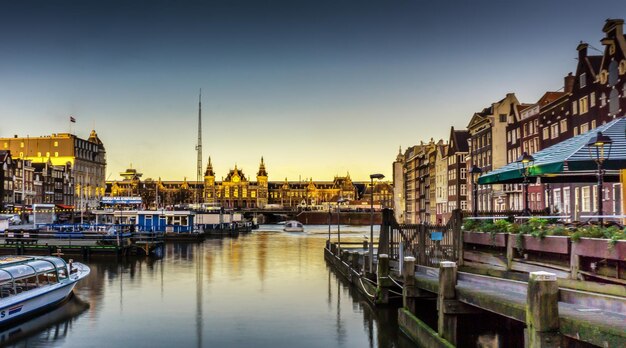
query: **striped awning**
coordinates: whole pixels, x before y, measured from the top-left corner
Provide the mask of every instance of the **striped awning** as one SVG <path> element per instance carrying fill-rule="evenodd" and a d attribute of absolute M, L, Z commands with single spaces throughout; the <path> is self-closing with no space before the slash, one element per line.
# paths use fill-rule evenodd
<path fill-rule="evenodd" d="M 603 168 L 609 171 L 608 175 L 616 175 L 615 170 L 626 169 L 626 118 L 622 117 L 580 135 L 563 141 L 552 146 L 532 154 L 535 160 L 529 170 L 529 178 L 543 178 L 539 180 L 548 182 L 550 178 L 559 177 L 559 182 L 580 182 L 582 178 L 592 178 L 597 168 L 596 162 L 591 158 L 587 142 L 599 132 L 610 137 L 613 141 L 610 152 L 610 157 L 604 161 Z M 518 183 L 523 181 L 522 172 L 518 163 L 514 162 L 480 176 L 477 183 L 483 185 L 487 184 Z"/>

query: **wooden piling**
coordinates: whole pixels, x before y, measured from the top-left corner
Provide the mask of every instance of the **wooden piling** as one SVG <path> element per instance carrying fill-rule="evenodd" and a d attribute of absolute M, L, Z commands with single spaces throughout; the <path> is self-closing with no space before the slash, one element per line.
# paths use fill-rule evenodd
<path fill-rule="evenodd" d="M 376 298 L 376 304 L 389 304 L 389 289 L 392 285 L 392 281 L 389 277 L 389 256 L 386 254 L 380 254 L 378 258 L 377 279 L 377 285 L 378 283 Z"/>
<path fill-rule="evenodd" d="M 456 262 L 444 261 L 440 263 L 439 274 L 439 286 L 438 301 L 437 305 L 438 309 L 438 334 L 453 345 L 457 346 L 457 315 L 452 313 L 447 313 L 446 307 L 447 301 L 456 301 L 457 267 Z"/>
<path fill-rule="evenodd" d="M 403 262 L 402 274 L 404 282 L 403 293 L 403 307 L 408 310 L 413 314 L 416 314 L 416 301 L 415 297 L 419 290 L 416 285 L 416 280 L 414 276 L 415 268 L 415 263 L 416 259 L 412 256 L 404 257 Z"/>
<path fill-rule="evenodd" d="M 526 320 L 527 332 L 525 346 L 535 348 L 555 348 L 561 346 L 561 338 L 559 330 L 558 296 L 559 290 L 556 275 L 552 273 L 540 271 L 541 272 L 531 272 L 529 276 L 527 295 Z"/>

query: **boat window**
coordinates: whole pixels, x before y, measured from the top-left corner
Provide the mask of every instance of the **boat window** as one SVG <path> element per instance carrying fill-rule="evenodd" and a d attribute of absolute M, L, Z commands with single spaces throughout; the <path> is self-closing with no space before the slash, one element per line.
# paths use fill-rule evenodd
<path fill-rule="evenodd" d="M 49 271 L 55 269 L 55 265 L 51 262 L 46 260 L 35 260 L 37 261 L 32 261 L 28 263 L 36 270 L 37 274 L 38 273 Z"/>
<path fill-rule="evenodd" d="M 16 292 L 19 293 L 37 288 L 38 284 L 37 283 L 37 277 L 34 275 L 25 278 L 17 279 L 15 281 Z"/>
<path fill-rule="evenodd" d="M 55 272 L 50 272 L 42 274 L 46 279 L 46 283 L 47 282 L 51 284 L 57 283 L 58 281 L 57 273 Z"/>
<path fill-rule="evenodd" d="M 8 297 L 9 296 L 15 294 L 12 280 L 7 282 L 0 282 L 0 298 Z"/>
<path fill-rule="evenodd" d="M 58 277 L 59 281 L 66 279 L 67 279 L 67 270 L 64 268 L 60 268 L 56 270 L 58 271 Z"/>
<path fill-rule="evenodd" d="M 22 278 L 35 275 L 35 271 L 34 268 L 33 268 L 28 265 L 24 264 L 19 264 L 21 265 L 15 265 L 9 266 L 4 268 L 5 271 L 9 272 L 12 276 L 14 278 Z"/>
<path fill-rule="evenodd" d="M 59 258 L 53 257 L 42 257 L 43 260 L 46 260 L 52 262 L 56 267 L 57 268 L 65 268 L 66 266 L 66 265 L 65 261 Z"/>

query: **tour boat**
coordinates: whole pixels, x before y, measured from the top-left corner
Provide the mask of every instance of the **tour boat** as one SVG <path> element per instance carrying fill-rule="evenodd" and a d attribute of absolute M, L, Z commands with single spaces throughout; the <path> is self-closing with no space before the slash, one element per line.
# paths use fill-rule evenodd
<path fill-rule="evenodd" d="M 304 232 L 304 228 L 303 224 L 298 221 L 293 220 L 291 221 L 287 221 L 284 226 L 283 230 L 286 232 Z"/>
<path fill-rule="evenodd" d="M 2 256 L 0 260 L 0 327 L 16 320 L 54 306 L 67 299 L 77 282 L 87 276 L 90 272 L 89 266 L 75 262 L 66 263 L 62 258 L 46 256 L 42 257 L 30 256 Z"/>

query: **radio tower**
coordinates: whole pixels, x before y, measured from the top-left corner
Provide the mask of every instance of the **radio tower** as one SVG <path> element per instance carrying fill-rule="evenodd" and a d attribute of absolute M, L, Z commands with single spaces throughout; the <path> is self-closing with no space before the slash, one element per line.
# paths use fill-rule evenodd
<path fill-rule="evenodd" d="M 195 199 L 196 207 L 197 209 L 202 200 L 202 187 L 201 183 L 202 177 L 202 134 L 201 111 L 201 90 L 200 88 L 199 97 L 199 101 L 198 124 L 198 135 L 196 148 L 197 154 L 197 171 L 196 186 Z"/>

